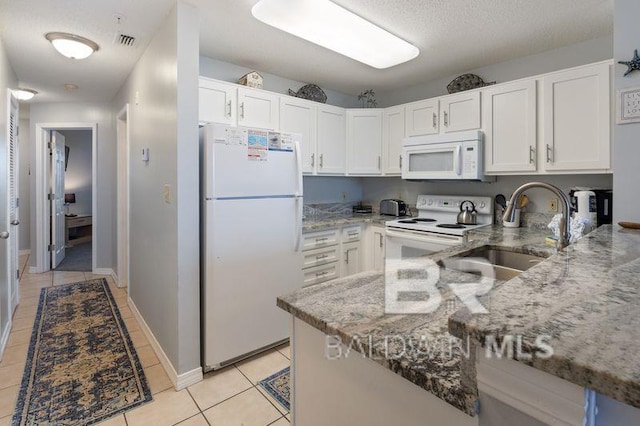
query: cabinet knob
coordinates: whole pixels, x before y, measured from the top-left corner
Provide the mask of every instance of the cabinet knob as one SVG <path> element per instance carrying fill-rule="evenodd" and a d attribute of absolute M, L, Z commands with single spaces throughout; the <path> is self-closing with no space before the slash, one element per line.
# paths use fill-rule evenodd
<path fill-rule="evenodd" d="M 5 240 L 9 238 L 10 234 L 8 232 L 4 231 L 2 232 L 0 232 L 0 239 L 5 239 Z"/>

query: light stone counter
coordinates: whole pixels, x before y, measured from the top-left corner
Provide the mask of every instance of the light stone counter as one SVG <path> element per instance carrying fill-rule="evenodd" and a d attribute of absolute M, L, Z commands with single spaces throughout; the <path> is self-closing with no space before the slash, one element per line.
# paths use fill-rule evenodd
<path fill-rule="evenodd" d="M 522 336 L 523 352 L 536 352 L 534 342 L 537 336 L 550 336 L 549 344 L 553 351 L 552 357 L 521 357 L 518 361 L 640 409 L 640 231 L 624 229 L 616 225 L 604 225 L 579 241 L 515 278 L 495 287 L 491 293 L 491 308 L 489 314 L 471 315 L 465 308 L 457 312 L 450 318 L 450 332 L 460 337 L 470 335 L 473 340 L 484 344 L 488 335 L 496 338 L 499 343 L 507 336 Z"/>

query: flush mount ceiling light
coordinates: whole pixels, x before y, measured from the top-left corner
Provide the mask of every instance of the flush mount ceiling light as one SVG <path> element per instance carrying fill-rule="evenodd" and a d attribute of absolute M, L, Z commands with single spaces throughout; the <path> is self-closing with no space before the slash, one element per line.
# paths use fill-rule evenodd
<path fill-rule="evenodd" d="M 415 58 L 420 53 L 418 48 L 351 12 L 327 0 L 261 0 L 252 7 L 252 15 L 257 19 L 271 26 L 329 49 L 378 69 L 388 68 Z"/>
<path fill-rule="evenodd" d="M 78 86 L 74 84 L 66 83 L 68 84 L 64 84 L 63 87 L 65 91 L 74 91 L 78 89 Z"/>
<path fill-rule="evenodd" d="M 30 89 L 22 88 L 18 88 L 20 89 L 14 90 L 12 91 L 14 96 L 19 100 L 24 101 L 26 101 L 32 99 L 38 92 L 34 90 Z"/>
<path fill-rule="evenodd" d="M 50 32 L 45 35 L 46 39 L 50 41 L 55 49 L 62 55 L 72 59 L 83 59 L 88 57 L 95 51 L 99 50 L 99 46 L 94 42 L 83 37 L 68 33 L 54 32 Z"/>

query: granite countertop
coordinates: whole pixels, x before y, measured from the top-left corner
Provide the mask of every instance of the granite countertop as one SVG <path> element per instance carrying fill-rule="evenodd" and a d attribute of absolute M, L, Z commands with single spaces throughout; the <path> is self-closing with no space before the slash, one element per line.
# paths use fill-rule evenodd
<path fill-rule="evenodd" d="M 374 223 L 384 225 L 386 221 L 393 220 L 394 218 L 390 216 L 386 216 L 373 213 L 371 214 L 354 214 L 350 215 L 336 214 L 322 214 L 303 218 L 303 232 L 304 232 L 353 224 L 368 223 Z"/>
<path fill-rule="evenodd" d="M 523 353 L 532 354 L 539 348 L 534 343 L 537 336 L 548 336 L 547 342 L 553 350 L 553 356 L 519 357 L 518 361 L 636 407 L 640 408 L 640 303 L 640 231 L 624 229 L 616 225 L 604 225 L 579 241 L 513 279 L 494 287 L 490 294 L 490 310 L 488 314 L 472 314 L 463 308 L 450 317 L 450 332 L 459 337 L 469 336 L 482 344 L 489 335 L 499 342 L 507 336 L 522 336 Z M 503 235 L 503 244 L 507 244 L 507 236 Z"/>

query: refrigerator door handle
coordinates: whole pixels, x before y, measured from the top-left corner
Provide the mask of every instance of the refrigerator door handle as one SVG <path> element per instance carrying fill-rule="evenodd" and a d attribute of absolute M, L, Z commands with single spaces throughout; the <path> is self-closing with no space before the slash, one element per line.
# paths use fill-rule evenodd
<path fill-rule="evenodd" d="M 302 235 L 302 219 L 303 211 L 302 197 L 296 195 L 295 199 L 296 219 L 295 233 L 296 232 L 295 236 L 295 240 L 294 251 L 299 253 Z"/>
<path fill-rule="evenodd" d="M 303 192 L 302 162 L 301 151 L 299 141 L 295 140 L 294 143 L 296 159 L 296 168 L 297 186 L 295 196 L 302 196 Z"/>

